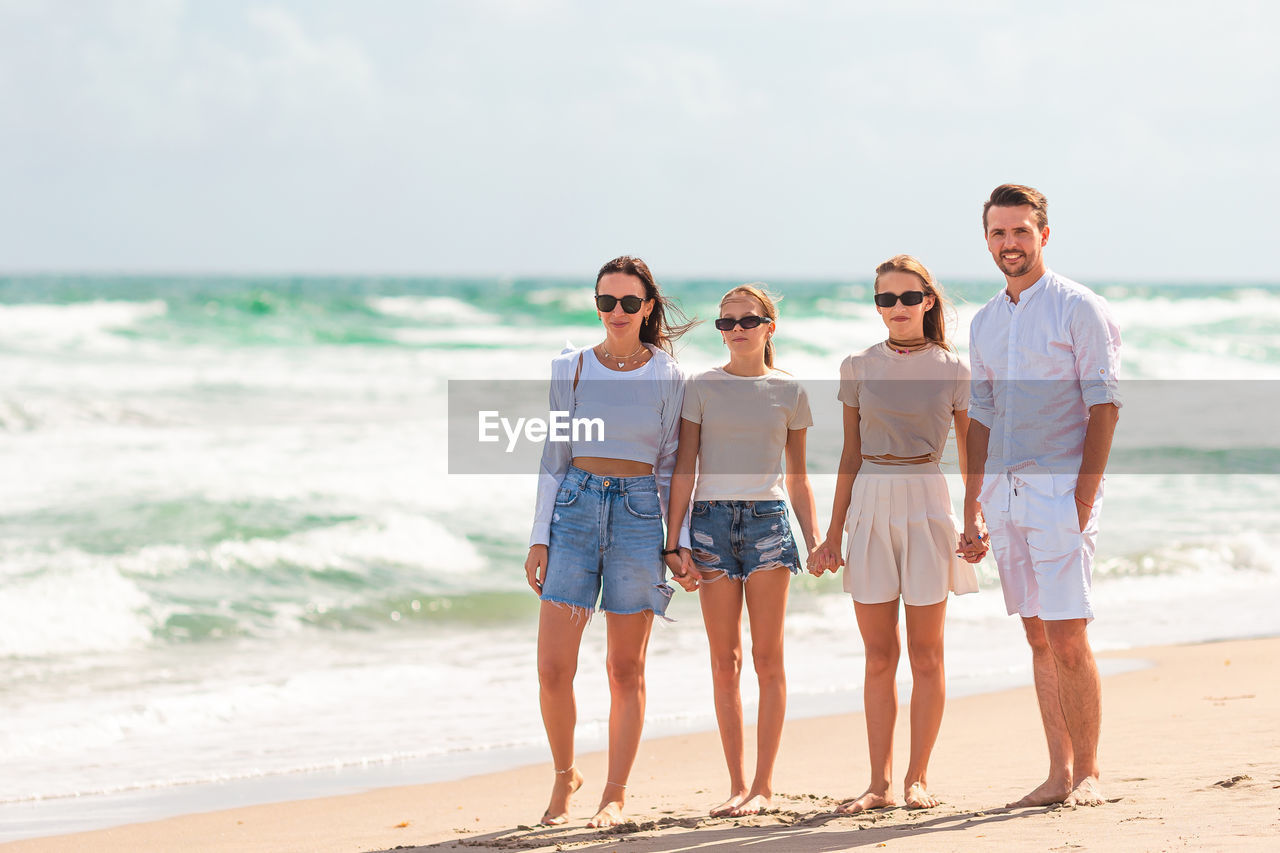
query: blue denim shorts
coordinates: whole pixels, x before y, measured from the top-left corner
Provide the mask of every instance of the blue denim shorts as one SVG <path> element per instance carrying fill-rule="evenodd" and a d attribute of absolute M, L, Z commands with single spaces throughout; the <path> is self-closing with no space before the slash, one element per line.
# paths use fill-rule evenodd
<path fill-rule="evenodd" d="M 787 568 L 795 575 L 800 569 L 799 557 L 788 518 L 786 501 L 780 500 L 747 501 L 731 500 L 694 501 L 690 526 L 693 560 L 701 571 L 723 570 L 733 580 L 745 580 L 752 572 L 764 569 Z"/>
<path fill-rule="evenodd" d="M 673 591 L 666 581 L 666 568 L 660 553 L 664 546 L 664 527 L 654 475 L 620 478 L 597 476 L 571 466 L 561 483 L 555 501 L 548 547 L 548 563 L 541 599 L 593 612 L 599 598 L 599 610 L 620 615 L 651 611 L 663 617 Z"/>

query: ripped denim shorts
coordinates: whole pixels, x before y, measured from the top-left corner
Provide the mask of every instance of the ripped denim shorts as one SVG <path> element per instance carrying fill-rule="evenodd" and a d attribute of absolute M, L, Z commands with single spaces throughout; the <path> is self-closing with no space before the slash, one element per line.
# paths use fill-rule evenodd
<path fill-rule="evenodd" d="M 690 528 L 693 560 L 701 572 L 724 571 L 727 576 L 736 580 L 746 580 L 753 571 L 785 568 L 796 574 L 800 569 L 799 557 L 789 521 L 786 502 L 781 500 L 744 501 L 738 500 L 700 500 L 693 503 Z"/>
<path fill-rule="evenodd" d="M 599 598 L 599 610 L 620 615 L 649 611 L 663 617 L 673 591 L 666 582 L 666 568 L 660 553 L 664 546 L 664 531 L 661 510 L 654 475 L 620 478 L 595 476 L 571 465 L 560 485 L 553 510 L 548 549 L 548 561 L 541 599 L 593 612 Z"/>

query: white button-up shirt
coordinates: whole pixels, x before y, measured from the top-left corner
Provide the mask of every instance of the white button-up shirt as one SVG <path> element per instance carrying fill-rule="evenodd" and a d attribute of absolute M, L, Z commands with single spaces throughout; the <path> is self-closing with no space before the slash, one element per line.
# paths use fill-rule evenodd
<path fill-rule="evenodd" d="M 981 501 L 991 500 L 1011 469 L 1020 471 L 1057 495 L 1074 489 L 1083 456 L 1084 438 L 1091 406 L 1105 402 L 1121 406 L 1117 385 L 1119 362 L 1120 332 L 1104 299 L 1082 285 L 1046 270 L 1045 274 L 1014 303 L 1003 289 L 973 317 L 970 335 L 971 393 L 969 416 L 991 430 Z"/>

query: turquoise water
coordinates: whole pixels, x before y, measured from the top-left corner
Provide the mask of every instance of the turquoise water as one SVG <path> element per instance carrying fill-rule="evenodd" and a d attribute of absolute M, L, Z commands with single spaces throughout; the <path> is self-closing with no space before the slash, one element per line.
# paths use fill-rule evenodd
<path fill-rule="evenodd" d="M 599 339 L 589 281 L 82 277 L 0 278 L 0 661 L 0 701 L 7 724 L 0 733 L 0 804 L 291 773 L 418 761 L 423 778 L 446 776 L 462 756 L 524 754 L 541 743 L 532 655 L 537 605 L 520 570 L 533 506 L 533 475 L 450 476 L 447 455 L 447 380 L 546 380 L 549 359 L 569 340 L 582 344 Z M 1280 589 L 1280 430 L 1272 430 L 1280 398 L 1268 390 L 1280 377 L 1280 286 L 1093 283 L 1110 301 L 1125 334 L 1124 377 L 1170 391 L 1170 407 L 1145 390 L 1122 418 L 1108 490 L 1098 569 L 1096 643 L 1111 648 L 1275 632 L 1280 622 L 1263 602 Z M 795 713 L 858 707 L 861 659 L 850 609 L 836 578 L 796 578 L 789 622 L 789 677 Z M 780 293 L 779 364 L 807 381 L 832 380 L 842 356 L 884 337 L 865 282 L 771 282 Z M 653 638 L 649 732 L 713 726 L 707 679 L 696 602 L 679 596 L 669 625 Z M 1016 626 L 1004 616 L 992 566 L 982 566 L 983 593 L 953 602 L 948 672 L 961 692 L 1029 677 Z M 587 744 L 600 741 L 606 716 L 601 631 L 591 630 L 583 652 L 581 734 Z M 832 395 L 814 404 L 818 422 L 810 463 L 822 513 L 828 511 L 839 415 Z M 665 286 L 692 317 L 709 318 L 729 281 L 670 281 Z M 710 366 L 721 356 L 717 335 L 706 323 L 687 335 L 679 357 L 690 368 Z M 963 353 L 968 320 L 996 285 L 958 281 L 955 338 Z M 1250 380 L 1244 397 L 1220 380 Z"/>

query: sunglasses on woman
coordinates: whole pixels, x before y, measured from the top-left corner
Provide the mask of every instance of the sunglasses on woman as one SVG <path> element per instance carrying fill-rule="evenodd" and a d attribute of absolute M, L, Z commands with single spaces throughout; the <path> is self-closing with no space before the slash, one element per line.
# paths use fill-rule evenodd
<path fill-rule="evenodd" d="M 747 330 L 754 329 L 763 323 L 769 323 L 773 321 L 766 317 L 760 317 L 752 315 L 748 315 L 737 319 L 731 318 L 719 318 L 714 321 L 714 325 L 717 330 L 724 331 L 731 331 L 736 325 L 740 325 L 742 329 Z"/>
<path fill-rule="evenodd" d="M 629 295 L 620 298 L 610 295 L 601 294 L 594 298 L 599 311 L 603 313 L 610 313 L 620 301 L 624 312 L 628 314 L 635 314 L 640 311 L 645 300 L 639 296 Z"/>
<path fill-rule="evenodd" d="M 926 294 L 922 291 L 908 291 L 901 294 L 887 293 L 879 293 L 875 294 L 874 299 L 875 304 L 881 308 L 893 308 L 900 299 L 904 306 L 913 306 L 921 304 L 924 300 Z"/>

